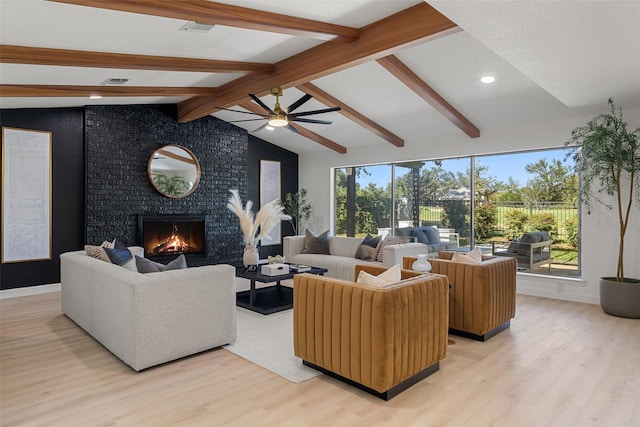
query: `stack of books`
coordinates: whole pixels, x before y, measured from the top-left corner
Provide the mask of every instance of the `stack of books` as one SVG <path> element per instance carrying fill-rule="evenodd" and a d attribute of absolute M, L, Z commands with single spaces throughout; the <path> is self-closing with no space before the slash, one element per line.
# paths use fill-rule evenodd
<path fill-rule="evenodd" d="M 303 272 L 308 271 L 312 268 L 311 267 L 306 265 L 290 264 L 289 267 L 291 271 L 300 273 Z"/>

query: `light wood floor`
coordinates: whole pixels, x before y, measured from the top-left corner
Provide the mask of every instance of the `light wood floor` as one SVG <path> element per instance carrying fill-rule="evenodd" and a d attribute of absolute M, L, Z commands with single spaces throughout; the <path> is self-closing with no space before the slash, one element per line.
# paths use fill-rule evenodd
<path fill-rule="evenodd" d="M 510 329 L 483 343 L 456 337 L 439 371 L 387 403 L 328 377 L 321 376 L 301 384 L 291 383 L 222 349 L 217 349 L 138 373 L 123 364 L 61 313 L 58 292 L 32 296 L 0 300 L 1 320 L 1 389 L 0 422 L 2 426 L 225 426 L 578 426 L 640 426 L 640 320 L 620 319 L 603 314 L 598 306 L 525 296 L 518 296 L 518 311 Z"/>

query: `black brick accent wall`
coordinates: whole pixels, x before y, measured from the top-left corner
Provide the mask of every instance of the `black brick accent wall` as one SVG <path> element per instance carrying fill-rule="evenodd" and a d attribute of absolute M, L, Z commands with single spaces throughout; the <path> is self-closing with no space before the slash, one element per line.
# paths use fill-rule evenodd
<path fill-rule="evenodd" d="M 209 263 L 237 263 L 242 257 L 242 237 L 235 217 L 226 207 L 230 188 L 238 188 L 244 202 L 247 198 L 247 164 L 248 136 L 247 131 L 210 116 L 188 123 L 178 123 L 176 106 L 92 106 L 86 107 L 85 118 L 86 168 L 86 241 L 90 244 L 98 244 L 107 239 L 119 238 L 129 245 L 138 244 L 138 214 L 207 214 L 207 259 L 195 258 L 189 260 L 190 265 Z M 201 168 L 201 178 L 198 188 L 189 196 L 179 199 L 164 197 L 154 189 L 147 176 L 148 159 L 156 149 L 167 144 L 178 144 L 191 150 L 199 160 Z"/>

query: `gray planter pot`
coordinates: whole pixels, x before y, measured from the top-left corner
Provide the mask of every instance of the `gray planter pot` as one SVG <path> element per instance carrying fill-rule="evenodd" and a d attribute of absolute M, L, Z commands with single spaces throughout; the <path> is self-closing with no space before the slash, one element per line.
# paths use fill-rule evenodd
<path fill-rule="evenodd" d="M 600 304 L 604 312 L 613 316 L 629 318 L 640 318 L 640 280 L 634 279 L 627 279 L 623 282 L 618 282 L 613 278 L 601 278 L 599 283 L 600 287 Z"/>

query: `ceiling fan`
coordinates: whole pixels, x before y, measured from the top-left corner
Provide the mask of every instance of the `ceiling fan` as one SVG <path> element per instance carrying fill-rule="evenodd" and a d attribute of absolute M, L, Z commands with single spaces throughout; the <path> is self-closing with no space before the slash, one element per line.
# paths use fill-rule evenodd
<path fill-rule="evenodd" d="M 302 116 L 307 116 L 337 111 L 341 109 L 339 106 L 316 110 L 295 113 L 293 112 L 313 97 L 310 95 L 306 94 L 283 110 L 278 99 L 283 95 L 283 89 L 280 87 L 275 87 L 271 89 L 271 95 L 275 96 L 276 100 L 273 110 L 265 104 L 255 94 L 248 94 L 252 99 L 265 110 L 266 114 L 260 114 L 239 110 L 220 108 L 224 110 L 256 115 L 261 118 L 232 121 L 230 123 L 244 122 L 262 120 L 266 119 L 268 121 L 253 132 L 261 130 L 268 127 L 285 127 L 295 133 L 299 132 L 292 126 L 290 122 L 298 122 L 318 124 L 333 124 L 330 121 L 306 118 Z"/>

